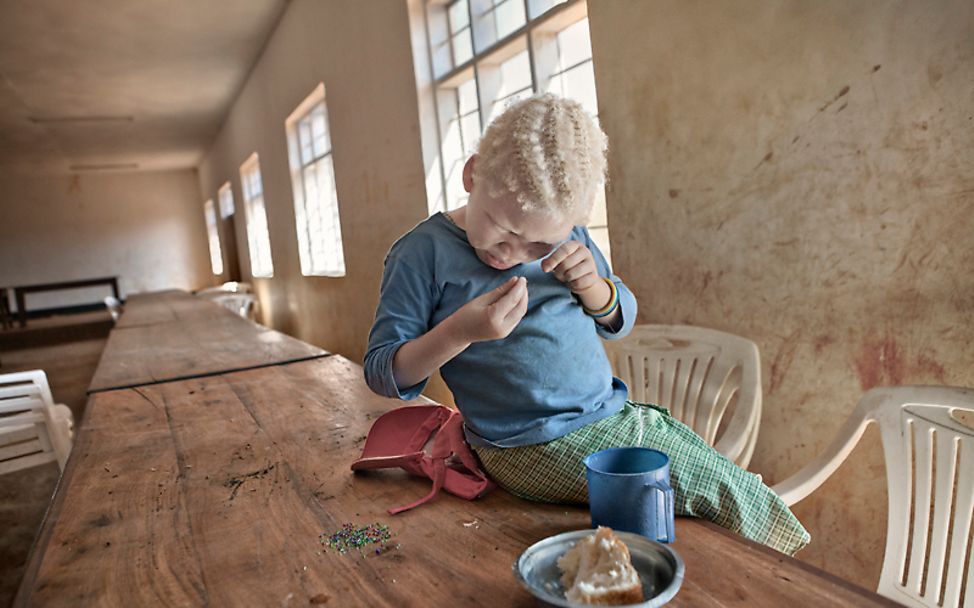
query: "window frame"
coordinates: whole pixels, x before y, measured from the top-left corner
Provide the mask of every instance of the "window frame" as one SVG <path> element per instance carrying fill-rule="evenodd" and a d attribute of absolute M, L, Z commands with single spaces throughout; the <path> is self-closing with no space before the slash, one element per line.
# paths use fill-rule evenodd
<path fill-rule="evenodd" d="M 211 198 L 206 200 L 203 206 L 205 223 L 207 231 L 207 236 L 210 259 L 210 264 L 212 272 L 215 276 L 222 276 L 225 268 L 223 258 L 222 245 L 220 239 L 219 228 L 216 208 L 214 204 L 214 200 Z"/>
<path fill-rule="evenodd" d="M 346 268 L 341 226 L 341 218 L 334 164 L 334 149 L 325 93 L 324 83 L 319 83 L 308 97 L 303 100 L 285 121 L 285 129 L 288 146 L 289 169 L 291 173 L 296 235 L 298 239 L 298 247 L 302 276 L 342 277 L 346 275 Z M 326 150 L 318 155 L 314 148 L 314 134 L 310 143 L 312 159 L 306 164 L 304 160 L 302 126 L 320 106 L 322 110 L 327 140 Z M 310 167 L 317 175 L 325 162 L 331 176 L 330 183 L 331 191 L 323 193 L 319 188 L 317 201 L 310 201 L 309 186 L 305 173 Z M 317 205 L 316 213 L 330 213 L 334 221 L 328 234 L 316 235 L 308 218 L 310 205 Z M 330 237 L 334 240 L 323 244 L 325 249 L 332 249 L 335 254 L 334 259 L 329 259 L 327 251 L 323 253 L 324 260 L 316 259 L 315 239 Z"/>
<path fill-rule="evenodd" d="M 236 204 L 233 195 L 231 182 L 228 180 L 218 188 L 217 197 L 220 219 L 225 219 L 235 215 L 236 211 Z M 226 205 L 226 200 L 229 200 L 229 205 Z M 224 197 L 225 192 L 228 196 Z"/>
<path fill-rule="evenodd" d="M 467 197 L 457 191 L 457 165 L 473 152 L 473 146 L 467 140 L 462 123 L 467 113 L 461 109 L 460 86 L 472 81 L 475 88 L 478 120 L 480 125 L 479 139 L 499 104 L 503 105 L 507 98 L 554 89 L 557 79 L 587 64 L 594 64 L 591 48 L 587 58 L 563 66 L 559 35 L 576 23 L 588 18 L 587 0 L 421 0 L 422 41 L 427 49 L 426 66 L 417 66 L 418 82 L 430 89 L 426 119 L 425 134 L 436 138 L 429 150 L 436 156 L 427 160 L 427 207 L 430 214 L 454 209 L 464 204 Z M 502 97 L 487 99 L 492 93 L 484 90 L 492 77 L 498 83 L 502 63 L 526 51 L 530 75 L 530 89 L 508 92 Z M 459 64 L 455 60 L 454 40 L 458 32 L 453 31 L 449 11 L 460 2 L 464 2 L 468 12 L 466 29 L 470 31 L 470 58 Z M 500 38 L 496 36 L 497 8 L 507 2 L 523 3 L 524 23 Z M 598 234 L 598 242 L 606 257 L 610 258 L 607 215 L 603 190 L 586 227 Z M 450 68 L 438 74 L 437 55 L 445 44 L 449 49 Z M 485 19 L 494 25 L 493 39 L 483 46 L 477 41 L 486 26 L 477 24 Z M 454 158 L 458 137 L 460 149 L 459 160 Z M 597 92 L 593 90 L 593 102 L 597 105 Z M 487 8 L 475 15 L 475 7 Z M 597 107 L 588 109 L 598 116 Z"/>
<path fill-rule="evenodd" d="M 273 258 L 264 192 L 263 180 L 258 153 L 255 152 L 240 165 L 239 171 L 244 203 L 246 229 L 248 240 L 248 250 L 250 261 L 251 276 L 255 278 L 273 278 L 274 274 Z M 251 189 L 250 177 L 255 175 L 260 187 L 260 210 L 264 231 L 259 236 L 253 232 L 256 225 L 255 196 Z M 264 261 L 260 259 L 259 246 L 267 249 L 266 269 L 263 265 Z M 258 239 L 266 242 L 258 244 Z"/>

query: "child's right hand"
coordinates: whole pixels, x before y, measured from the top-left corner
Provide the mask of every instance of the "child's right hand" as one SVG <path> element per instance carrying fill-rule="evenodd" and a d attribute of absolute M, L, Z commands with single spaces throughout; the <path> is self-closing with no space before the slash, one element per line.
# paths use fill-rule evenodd
<path fill-rule="evenodd" d="M 460 308 L 448 318 L 451 330 L 459 338 L 470 343 L 504 338 L 510 334 L 526 313 L 528 302 L 527 280 L 523 277 L 513 277 L 500 286 L 472 300 Z"/>

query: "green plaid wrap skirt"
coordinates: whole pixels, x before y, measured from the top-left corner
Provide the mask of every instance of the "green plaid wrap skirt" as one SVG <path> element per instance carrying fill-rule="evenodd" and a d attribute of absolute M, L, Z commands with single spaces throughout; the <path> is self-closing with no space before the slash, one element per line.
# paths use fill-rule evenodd
<path fill-rule="evenodd" d="M 747 538 L 791 555 L 809 543 L 810 535 L 780 498 L 754 474 L 745 471 L 720 454 L 691 429 L 671 416 L 665 408 L 653 405 L 627 402 L 620 412 L 547 443 L 511 448 L 473 447 L 486 471 L 502 487 L 513 494 L 529 500 L 553 503 L 588 503 L 585 467 L 581 459 L 590 454 L 611 447 L 640 446 L 656 449 L 670 455 L 670 483 L 674 489 L 676 514 L 707 519 Z"/>

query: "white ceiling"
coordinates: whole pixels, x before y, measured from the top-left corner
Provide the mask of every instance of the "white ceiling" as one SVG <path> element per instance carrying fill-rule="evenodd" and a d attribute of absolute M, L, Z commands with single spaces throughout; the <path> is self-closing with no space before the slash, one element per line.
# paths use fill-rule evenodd
<path fill-rule="evenodd" d="M 31 172 L 70 172 L 91 171 L 78 166 L 123 165 L 129 170 L 152 170 L 195 167 L 213 140 L 233 100 L 290 0 L 0 0 L 0 171 Z"/>

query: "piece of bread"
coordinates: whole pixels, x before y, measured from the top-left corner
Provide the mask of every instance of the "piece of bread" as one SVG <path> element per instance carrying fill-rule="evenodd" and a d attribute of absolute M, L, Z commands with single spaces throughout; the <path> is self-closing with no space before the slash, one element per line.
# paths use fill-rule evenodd
<path fill-rule="evenodd" d="M 557 565 L 562 572 L 561 580 L 565 591 L 565 598 L 571 602 L 593 605 L 619 605 L 639 603 L 643 601 L 642 583 L 637 572 L 632 565 L 628 548 L 609 528 L 600 526 L 594 535 L 585 537 L 558 559 Z"/>

